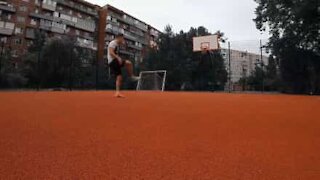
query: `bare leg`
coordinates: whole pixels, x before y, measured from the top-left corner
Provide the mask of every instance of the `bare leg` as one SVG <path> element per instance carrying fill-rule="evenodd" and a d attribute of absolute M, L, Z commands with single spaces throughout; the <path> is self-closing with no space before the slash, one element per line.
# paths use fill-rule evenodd
<path fill-rule="evenodd" d="M 125 97 L 120 93 L 122 82 L 122 76 L 120 75 L 119 74 L 116 78 L 116 90 L 115 97 L 120 97 L 118 98 Z"/>
<path fill-rule="evenodd" d="M 138 81 L 139 77 L 134 76 L 133 71 L 133 64 L 128 60 L 125 61 L 125 66 L 129 76 L 130 76 L 133 81 Z"/>
<path fill-rule="evenodd" d="M 133 65 L 129 60 L 125 60 L 125 66 L 127 70 L 129 76 L 132 77 L 133 75 Z"/>

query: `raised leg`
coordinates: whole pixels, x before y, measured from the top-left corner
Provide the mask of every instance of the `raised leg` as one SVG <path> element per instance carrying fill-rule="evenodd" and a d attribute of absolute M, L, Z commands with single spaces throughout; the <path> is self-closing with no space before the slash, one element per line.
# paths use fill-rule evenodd
<path fill-rule="evenodd" d="M 129 76 L 130 76 L 131 80 L 136 81 L 140 80 L 139 79 L 139 77 L 134 76 L 133 69 L 133 63 L 132 65 L 131 61 L 127 60 L 125 60 L 125 66 Z"/>
<path fill-rule="evenodd" d="M 132 77 L 133 75 L 133 65 L 129 60 L 125 60 L 125 66 L 129 76 Z"/>

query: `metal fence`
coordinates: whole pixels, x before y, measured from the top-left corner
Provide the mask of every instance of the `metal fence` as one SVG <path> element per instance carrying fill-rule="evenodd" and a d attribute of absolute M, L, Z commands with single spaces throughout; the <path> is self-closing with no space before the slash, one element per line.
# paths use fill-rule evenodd
<path fill-rule="evenodd" d="M 96 57 L 93 53 L 91 60 L 82 60 L 81 65 L 76 67 L 71 57 L 66 57 L 65 61 L 69 61 L 67 67 L 60 67 L 65 68 L 65 72 L 62 75 L 61 82 L 56 84 L 52 83 L 44 82 L 44 78 L 46 71 L 41 64 L 45 60 L 41 60 L 41 52 L 39 52 L 38 57 L 34 57 L 34 68 L 35 72 L 32 72 L 34 77 L 30 77 L 25 71 L 27 64 L 20 62 L 18 66 L 13 58 L 9 48 L 7 48 L 2 41 L 0 52 L 0 82 L 1 88 L 34 88 L 39 90 L 48 88 L 67 89 L 114 89 L 114 79 L 110 74 L 108 67 L 105 62 L 97 62 Z M 233 91 L 266 91 L 271 90 L 268 83 L 267 70 L 269 54 L 265 49 L 266 40 L 251 40 L 247 41 L 230 41 L 225 43 L 221 43 L 221 54 L 224 60 L 225 66 L 228 73 L 228 80 L 225 85 L 225 90 L 230 92 Z M 134 85 L 127 83 L 124 88 L 132 89 Z M 139 71 L 139 66 L 135 61 L 135 72 Z M 127 57 L 134 60 L 136 57 Z"/>

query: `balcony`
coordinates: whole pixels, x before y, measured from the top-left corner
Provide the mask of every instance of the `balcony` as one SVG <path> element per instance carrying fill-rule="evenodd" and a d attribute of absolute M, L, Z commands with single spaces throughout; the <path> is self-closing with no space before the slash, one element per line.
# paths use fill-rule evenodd
<path fill-rule="evenodd" d="M 134 25 L 134 20 L 131 18 L 125 17 L 127 16 L 122 17 L 120 16 L 115 17 L 120 21 L 126 24 L 130 25 Z"/>
<path fill-rule="evenodd" d="M 0 10 L 9 12 L 14 13 L 16 12 L 16 9 L 14 7 L 7 5 L 0 5 Z"/>
<path fill-rule="evenodd" d="M 75 27 L 77 28 L 91 32 L 94 32 L 96 28 L 96 26 L 94 22 L 95 21 L 82 20 L 84 19 L 78 19 L 76 23 L 75 22 Z"/>
<path fill-rule="evenodd" d="M 86 35 L 77 35 L 81 38 L 82 38 L 92 41 L 96 40 L 95 39 L 94 37 L 89 35 L 90 36 Z"/>
<path fill-rule="evenodd" d="M 56 2 L 55 1 L 49 2 L 44 2 L 43 0 L 42 4 L 42 8 L 47 10 L 54 11 L 56 10 Z"/>
<path fill-rule="evenodd" d="M 57 15 L 55 15 L 54 20 L 57 22 L 63 22 L 63 23 L 76 28 L 91 32 L 94 32 L 96 29 L 96 25 L 94 21 L 92 20 L 86 20 L 74 17 L 69 15 L 65 15 L 65 14 L 60 13 Z"/>
<path fill-rule="evenodd" d="M 150 30 L 150 35 L 157 37 L 159 36 L 159 32 L 158 32 L 154 30 Z"/>
<path fill-rule="evenodd" d="M 77 40 L 77 45 L 80 47 L 86 48 L 94 50 L 97 50 L 97 44 L 90 40 L 85 39 L 81 38 L 78 37 Z"/>
<path fill-rule="evenodd" d="M 35 30 L 33 29 L 26 29 L 26 38 L 33 39 L 35 39 Z"/>
<path fill-rule="evenodd" d="M 124 31 L 124 35 L 125 37 L 126 38 L 133 41 L 137 41 L 138 38 L 132 33 L 128 31 Z"/>
<path fill-rule="evenodd" d="M 143 48 L 135 45 L 129 44 L 128 47 L 135 49 L 139 51 L 143 50 L 141 49 Z"/>
<path fill-rule="evenodd" d="M 72 8 L 76 10 L 78 10 L 82 12 L 86 13 L 93 16 L 98 16 L 98 14 L 96 10 L 94 9 L 90 10 L 89 8 L 85 8 L 85 7 L 79 4 L 73 2 L 69 0 L 57 0 L 57 3 L 59 3 L 70 8 Z"/>
<path fill-rule="evenodd" d="M 145 32 L 149 31 L 148 30 L 148 29 L 145 25 L 138 23 L 139 24 L 135 24 L 134 26 L 144 31 Z"/>
<path fill-rule="evenodd" d="M 144 33 L 141 31 L 132 29 L 131 27 L 129 31 L 129 32 L 139 36 L 142 37 L 144 37 Z"/>
<path fill-rule="evenodd" d="M 65 29 L 58 27 L 52 26 L 51 29 L 51 31 L 56 33 L 63 34 L 65 33 Z"/>
<path fill-rule="evenodd" d="M 2 35 L 6 35 L 11 36 L 13 34 L 15 25 L 16 24 L 8 22 L 0 21 L 0 34 Z"/>
<path fill-rule="evenodd" d="M 106 32 L 108 32 L 114 34 L 118 34 L 119 32 L 123 33 L 124 32 L 123 28 L 122 30 L 117 26 L 111 26 L 113 27 L 108 27 L 106 28 Z"/>
<path fill-rule="evenodd" d="M 120 54 L 129 55 L 130 56 L 134 56 L 134 53 L 130 52 L 126 50 L 120 50 L 120 52 L 119 50 Z"/>
<path fill-rule="evenodd" d="M 35 13 L 30 13 L 30 16 L 36 18 L 40 19 L 44 19 L 52 21 L 55 19 L 53 18 L 55 17 L 46 15 Z"/>
<path fill-rule="evenodd" d="M 66 26 L 67 25 L 61 24 L 54 22 L 42 20 L 40 22 L 40 29 L 41 29 L 57 33 L 62 34 L 66 33 L 65 32 Z"/>

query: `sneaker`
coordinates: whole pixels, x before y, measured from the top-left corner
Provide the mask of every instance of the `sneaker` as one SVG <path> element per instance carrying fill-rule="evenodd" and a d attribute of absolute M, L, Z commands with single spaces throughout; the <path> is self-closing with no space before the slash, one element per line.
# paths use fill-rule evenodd
<path fill-rule="evenodd" d="M 135 82 L 140 80 L 140 77 L 136 76 L 132 76 L 131 79 L 131 80 Z"/>

